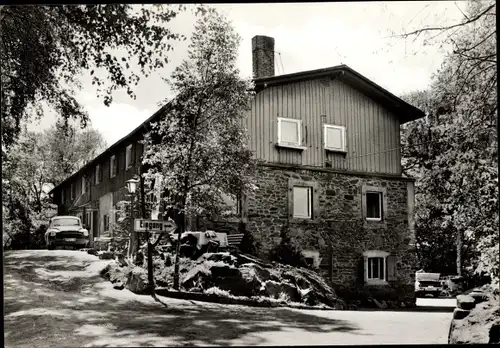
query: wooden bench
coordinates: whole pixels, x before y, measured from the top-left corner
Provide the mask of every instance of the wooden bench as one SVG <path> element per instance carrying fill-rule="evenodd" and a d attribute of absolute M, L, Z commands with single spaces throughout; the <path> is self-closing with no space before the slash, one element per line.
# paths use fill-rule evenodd
<path fill-rule="evenodd" d="M 228 247 L 233 248 L 238 248 L 241 243 L 243 239 L 244 234 L 229 234 L 228 236 L 227 234 L 228 246 Z"/>

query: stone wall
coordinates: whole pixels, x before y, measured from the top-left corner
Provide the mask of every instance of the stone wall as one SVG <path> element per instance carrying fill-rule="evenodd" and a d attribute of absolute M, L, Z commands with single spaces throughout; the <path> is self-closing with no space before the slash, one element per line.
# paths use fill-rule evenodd
<path fill-rule="evenodd" d="M 290 234 L 303 249 L 320 250 L 323 265 L 332 262 L 333 267 L 327 266 L 321 272 L 335 284 L 346 286 L 358 286 L 364 284 L 363 252 L 369 250 L 384 250 L 396 257 L 396 276 L 391 285 L 404 285 L 408 288 L 413 286 L 414 273 L 416 269 L 415 255 L 408 251 L 410 242 L 414 239 L 408 227 L 407 194 L 408 179 L 399 178 L 353 175 L 324 170 L 310 170 L 287 168 L 276 166 L 259 166 L 256 177 L 257 190 L 247 198 L 248 216 L 247 228 L 261 244 L 261 257 L 265 257 L 271 248 L 280 242 L 280 231 L 288 222 Z M 289 195 L 291 191 L 290 182 L 311 184 L 315 186 L 313 197 L 315 211 L 311 220 L 299 220 L 290 215 Z M 363 216 L 363 199 L 362 186 L 376 187 L 385 190 L 385 200 L 384 222 L 367 222 Z M 332 253 L 331 260 L 328 245 Z"/>

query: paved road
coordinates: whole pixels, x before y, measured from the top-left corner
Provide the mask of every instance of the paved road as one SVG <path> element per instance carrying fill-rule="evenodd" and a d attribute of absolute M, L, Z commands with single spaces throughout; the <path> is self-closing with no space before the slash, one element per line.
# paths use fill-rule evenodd
<path fill-rule="evenodd" d="M 438 310 L 428 311 L 430 307 L 412 312 L 392 311 L 323 311 L 276 308 L 271 309 L 206 303 L 171 299 L 162 297 L 160 303 L 148 296 L 138 296 L 126 290 L 114 290 L 109 282 L 102 280 L 97 274 L 106 262 L 82 252 L 60 250 L 52 251 L 41 250 L 37 251 L 9 251 L 5 253 L 4 268 L 5 322 L 4 329 L 5 347 L 132 346 L 216 345 L 282 345 L 337 344 L 421 344 L 446 343 L 451 313 L 439 307 L 454 306 L 454 300 L 425 299 L 421 301 L 425 306 L 434 306 Z"/>

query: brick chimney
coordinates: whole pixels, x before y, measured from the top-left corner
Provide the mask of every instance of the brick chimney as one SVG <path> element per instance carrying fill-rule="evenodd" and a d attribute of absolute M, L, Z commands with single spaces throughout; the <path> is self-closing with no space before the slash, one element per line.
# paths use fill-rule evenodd
<path fill-rule="evenodd" d="M 275 43 L 274 38 L 266 36 L 258 35 L 252 38 L 252 52 L 253 74 L 253 78 L 269 77 L 275 75 L 274 64 L 274 45 Z"/>

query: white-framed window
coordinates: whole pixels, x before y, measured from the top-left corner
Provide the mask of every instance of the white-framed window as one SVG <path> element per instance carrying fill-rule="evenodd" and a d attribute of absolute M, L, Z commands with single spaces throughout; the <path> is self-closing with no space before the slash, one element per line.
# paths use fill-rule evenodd
<path fill-rule="evenodd" d="M 133 144 L 131 144 L 126 147 L 125 160 L 125 169 L 127 169 L 131 167 L 132 163 L 132 148 Z"/>
<path fill-rule="evenodd" d="M 222 197 L 224 204 L 224 205 L 226 212 L 232 215 L 240 215 L 241 213 L 241 206 L 242 202 L 240 196 L 238 195 L 235 196 L 230 194 L 226 194 L 222 193 L 221 197 Z"/>
<path fill-rule="evenodd" d="M 313 188 L 305 186 L 293 186 L 293 217 L 295 218 L 312 219 L 312 194 Z"/>
<path fill-rule="evenodd" d="M 301 146 L 301 120 L 296 119 L 284 118 L 278 117 L 278 144 L 286 146 Z"/>
<path fill-rule="evenodd" d="M 366 191 L 366 219 L 370 221 L 382 221 L 383 217 L 383 192 L 378 192 Z"/>
<path fill-rule="evenodd" d="M 99 184 L 101 180 L 101 169 L 100 165 L 96 165 L 95 170 L 95 185 Z"/>
<path fill-rule="evenodd" d="M 387 281 L 387 258 L 390 254 L 388 252 L 376 250 L 374 250 L 363 252 L 364 260 L 365 282 L 375 284 L 386 283 Z"/>
<path fill-rule="evenodd" d="M 113 154 L 110 158 L 110 178 L 112 178 L 116 176 L 117 169 L 116 156 L 114 155 Z"/>
<path fill-rule="evenodd" d="M 345 127 L 327 124 L 324 124 L 324 148 L 331 151 L 337 151 L 344 152 L 346 151 L 345 140 Z"/>

